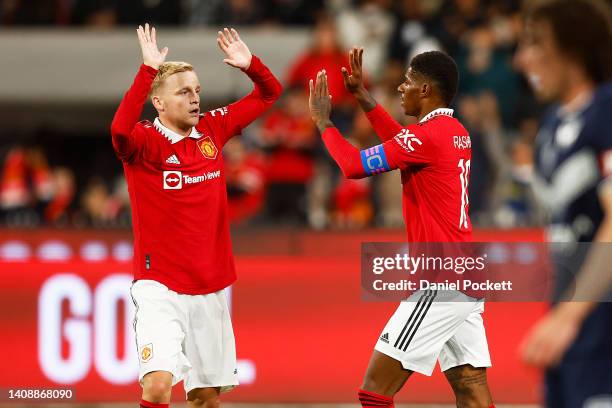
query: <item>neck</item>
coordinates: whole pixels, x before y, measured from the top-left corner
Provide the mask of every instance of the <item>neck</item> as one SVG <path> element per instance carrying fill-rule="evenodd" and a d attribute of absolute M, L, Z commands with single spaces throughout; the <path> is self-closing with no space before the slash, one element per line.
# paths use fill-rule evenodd
<path fill-rule="evenodd" d="M 581 107 L 584 96 L 589 94 L 594 90 L 595 86 L 592 80 L 587 77 L 581 70 L 570 70 L 565 88 L 560 97 L 560 103 L 569 110 L 575 110 L 572 108 Z"/>
<path fill-rule="evenodd" d="M 185 128 L 178 126 L 167 118 L 163 118 L 160 114 L 159 119 L 162 125 L 171 130 L 185 137 L 189 136 L 191 132 L 192 128 L 192 127 Z"/>
<path fill-rule="evenodd" d="M 438 101 L 433 102 L 429 103 L 424 103 L 417 117 L 417 119 L 419 122 L 427 115 L 433 111 L 437 109 L 447 109 L 448 107 L 444 104 Z"/>

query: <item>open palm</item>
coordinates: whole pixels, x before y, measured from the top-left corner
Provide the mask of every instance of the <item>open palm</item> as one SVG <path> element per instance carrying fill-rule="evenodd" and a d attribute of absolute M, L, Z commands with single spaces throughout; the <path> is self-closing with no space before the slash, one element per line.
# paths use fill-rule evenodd
<path fill-rule="evenodd" d="M 138 27 L 137 32 L 142 54 L 144 64 L 156 69 L 164 62 L 168 52 L 168 48 L 164 47 L 161 51 L 158 48 L 156 40 L 156 31 L 154 27 L 150 27 L 148 23 L 146 23 L 144 28 L 141 26 Z"/>
<path fill-rule="evenodd" d="M 354 47 L 349 52 L 350 73 L 346 67 L 342 67 L 341 71 L 342 71 L 345 87 L 349 92 L 354 93 L 360 90 L 364 87 L 362 63 L 363 53 L 363 48 Z"/>
<path fill-rule="evenodd" d="M 218 32 L 217 42 L 219 47 L 224 53 L 226 57 L 223 61 L 231 66 L 242 69 L 248 69 L 251 63 L 252 55 L 248 47 L 240 38 L 238 32 L 234 29 L 223 28 L 224 30 Z"/>

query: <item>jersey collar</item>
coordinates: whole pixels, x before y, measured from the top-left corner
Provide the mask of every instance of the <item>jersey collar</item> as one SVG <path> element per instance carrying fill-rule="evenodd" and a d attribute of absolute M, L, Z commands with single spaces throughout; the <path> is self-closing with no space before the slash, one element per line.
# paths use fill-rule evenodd
<path fill-rule="evenodd" d="M 432 111 L 422 118 L 419 123 L 422 123 L 427 121 L 437 116 L 443 115 L 446 116 L 453 117 L 454 110 L 453 109 L 443 108 L 439 108 Z"/>
<path fill-rule="evenodd" d="M 159 116 L 154 120 L 153 124 L 157 130 L 173 144 L 177 143 L 185 137 L 164 126 L 159 119 Z M 193 127 L 188 137 L 194 138 L 195 139 L 199 139 L 203 135 L 197 131 L 195 127 Z"/>

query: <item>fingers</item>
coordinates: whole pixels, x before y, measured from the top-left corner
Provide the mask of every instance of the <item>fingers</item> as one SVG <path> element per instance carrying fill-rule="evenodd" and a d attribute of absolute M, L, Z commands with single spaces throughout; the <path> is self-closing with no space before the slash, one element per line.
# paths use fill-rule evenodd
<path fill-rule="evenodd" d="M 327 71 L 323 70 L 323 74 L 322 81 L 323 81 L 322 94 L 323 97 L 328 97 L 329 95 L 327 77 L 326 72 Z"/>
<path fill-rule="evenodd" d="M 341 70 L 345 84 L 348 83 L 349 79 L 349 75 L 348 70 L 344 67 L 342 67 Z"/>
<path fill-rule="evenodd" d="M 136 31 L 137 31 L 137 35 L 139 40 L 139 42 L 142 46 L 144 42 L 143 30 L 142 26 L 139 26 Z"/>
<path fill-rule="evenodd" d="M 363 48 L 359 48 L 358 52 L 357 63 L 358 66 L 361 71 L 362 65 L 362 58 L 364 49 Z"/>
<path fill-rule="evenodd" d="M 161 52 L 162 59 L 165 61 L 167 55 L 169 51 L 169 48 L 168 47 L 164 47 Z"/>
<path fill-rule="evenodd" d="M 228 28 L 226 26 L 223 31 L 224 31 L 224 34 L 229 44 L 230 44 L 236 41 L 234 39 L 232 35 L 232 34 Z"/>
<path fill-rule="evenodd" d="M 309 82 L 309 86 L 310 98 L 312 99 L 314 95 L 314 84 L 313 79 L 310 79 Z"/>
<path fill-rule="evenodd" d="M 351 72 L 354 72 L 356 69 L 355 56 L 355 52 L 356 48 L 352 48 L 349 52 L 349 65 L 350 63 Z"/>
<path fill-rule="evenodd" d="M 224 50 L 228 48 L 230 43 L 224 32 L 220 31 L 218 31 L 218 40 L 223 47 Z"/>
<path fill-rule="evenodd" d="M 151 37 L 153 44 L 156 44 L 156 31 L 155 27 L 152 27 L 151 30 Z"/>
<path fill-rule="evenodd" d="M 219 47 L 222 51 L 226 53 L 227 51 L 227 45 L 222 39 L 220 33 L 222 32 L 219 32 L 217 39 L 217 43 Z"/>
<path fill-rule="evenodd" d="M 240 38 L 238 32 L 233 28 L 231 28 L 230 31 L 234 40 L 236 41 L 240 41 Z"/>
<path fill-rule="evenodd" d="M 146 41 L 148 42 L 152 42 L 151 41 L 150 27 L 148 23 L 146 23 L 145 26 L 144 32 Z"/>

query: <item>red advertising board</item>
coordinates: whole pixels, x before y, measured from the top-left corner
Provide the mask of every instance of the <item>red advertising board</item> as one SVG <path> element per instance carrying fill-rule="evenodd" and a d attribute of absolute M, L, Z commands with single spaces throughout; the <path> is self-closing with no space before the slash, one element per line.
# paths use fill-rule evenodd
<path fill-rule="evenodd" d="M 247 402 L 353 402 L 372 349 L 385 323 L 396 307 L 395 303 L 365 303 L 360 298 L 359 258 L 355 256 L 294 255 L 237 256 L 238 281 L 231 289 L 231 305 L 237 343 L 241 386 L 225 396 L 224 400 Z M 96 261 L 77 258 L 58 261 L 33 259 L 17 262 L 0 261 L 1 284 L 0 289 L 0 359 L 6 367 L 0 371 L 0 388 L 49 388 L 67 386 L 74 388 L 77 401 L 136 401 L 141 393 L 136 382 L 137 365 L 131 322 L 133 309 L 129 294 L 131 263 L 107 258 Z M 494 368 L 489 371 L 490 383 L 497 402 L 536 402 L 539 397 L 540 381 L 539 374 L 524 367 L 517 357 L 518 344 L 530 326 L 544 310 L 545 305 L 532 303 L 491 303 L 486 305 L 485 318 Z M 397 401 L 432 402 L 451 402 L 452 394 L 442 375 L 437 371 L 432 378 L 414 375 L 398 397 Z M 183 391 L 179 388 L 174 396 L 179 400 L 183 398 Z"/>

